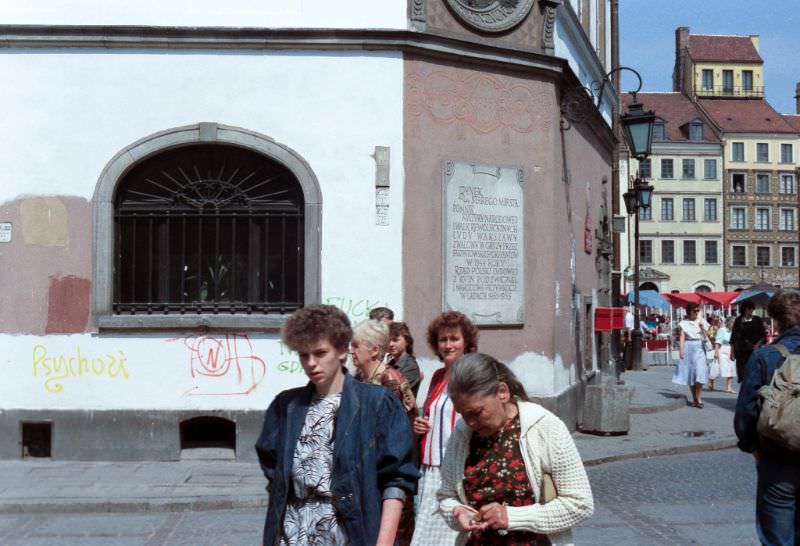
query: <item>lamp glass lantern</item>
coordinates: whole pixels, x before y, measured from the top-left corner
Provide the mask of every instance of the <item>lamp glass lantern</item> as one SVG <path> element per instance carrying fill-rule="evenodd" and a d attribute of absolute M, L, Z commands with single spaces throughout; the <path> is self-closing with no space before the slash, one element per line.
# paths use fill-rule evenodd
<path fill-rule="evenodd" d="M 637 193 L 635 189 L 632 188 L 623 195 L 623 197 L 628 215 L 635 214 L 638 209 L 638 198 Z"/>
<path fill-rule="evenodd" d="M 628 108 L 628 112 L 620 117 L 620 122 L 624 130 L 626 139 L 632 155 L 637 158 L 644 158 L 650 155 L 653 136 L 653 130 L 656 116 L 653 111 L 649 111 L 645 112 L 642 104 L 635 101 L 634 95 L 634 102 Z"/>
<path fill-rule="evenodd" d="M 654 187 L 645 183 L 644 180 L 639 179 L 636 190 L 640 207 L 646 209 L 651 206 L 652 194 Z"/>

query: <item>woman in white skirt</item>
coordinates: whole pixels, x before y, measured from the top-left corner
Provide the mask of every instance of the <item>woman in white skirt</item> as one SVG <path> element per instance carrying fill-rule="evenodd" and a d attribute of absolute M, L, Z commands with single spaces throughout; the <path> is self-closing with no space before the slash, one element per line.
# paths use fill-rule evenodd
<path fill-rule="evenodd" d="M 707 330 L 709 326 L 705 319 L 699 316 L 699 306 L 691 302 L 687 307 L 687 318 L 679 323 L 680 334 L 679 341 L 679 360 L 672 381 L 672 383 L 689 386 L 692 398 L 692 406 L 702 409 L 704 405 L 701 398 L 703 385 L 708 382 L 708 364 L 703 342 L 708 339 Z"/>
<path fill-rule="evenodd" d="M 725 393 L 736 394 L 732 387 L 736 372 L 735 363 L 731 358 L 731 348 L 730 344 L 731 330 L 733 319 L 730 319 L 727 325 L 723 325 L 716 333 L 714 340 L 714 359 L 709 371 L 709 390 L 713 390 L 714 380 L 718 377 L 723 377 L 726 381 L 726 386 Z"/>
<path fill-rule="evenodd" d="M 423 408 L 423 416 L 415 419 L 413 427 L 414 432 L 422 437 L 420 458 L 422 474 L 419 484 L 417 513 L 411 546 L 449 546 L 454 544 L 459 534 L 447 524 L 440 510 L 437 493 L 441 486 L 440 467 L 443 461 L 448 440 L 460 418 L 447 391 L 450 370 L 454 363 L 466 353 L 477 351 L 478 330 L 465 315 L 457 311 L 447 311 L 434 319 L 428 326 L 427 335 L 428 344 L 443 362 L 443 366 L 433 373 Z"/>

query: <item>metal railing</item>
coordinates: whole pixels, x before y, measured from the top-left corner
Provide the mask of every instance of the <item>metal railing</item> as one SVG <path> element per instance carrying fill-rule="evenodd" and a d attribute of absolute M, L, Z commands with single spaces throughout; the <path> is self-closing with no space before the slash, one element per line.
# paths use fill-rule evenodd
<path fill-rule="evenodd" d="M 706 96 L 744 97 L 763 97 L 765 92 L 765 86 L 730 86 L 724 85 L 708 87 L 704 87 L 701 85 L 696 88 L 696 95 L 701 97 Z"/>

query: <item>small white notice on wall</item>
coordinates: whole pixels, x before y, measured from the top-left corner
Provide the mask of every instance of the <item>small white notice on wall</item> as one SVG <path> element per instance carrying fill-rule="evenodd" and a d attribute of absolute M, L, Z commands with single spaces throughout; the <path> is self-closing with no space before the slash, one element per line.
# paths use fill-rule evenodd
<path fill-rule="evenodd" d="M 11 242 L 12 238 L 12 224 L 9 222 L 0 222 L 0 242 Z"/>

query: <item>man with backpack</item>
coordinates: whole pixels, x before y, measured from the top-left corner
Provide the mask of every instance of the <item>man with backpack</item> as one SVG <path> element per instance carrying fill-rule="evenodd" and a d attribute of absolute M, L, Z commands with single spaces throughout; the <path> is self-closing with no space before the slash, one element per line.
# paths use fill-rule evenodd
<path fill-rule="evenodd" d="M 769 301 L 767 312 L 777 323 L 781 334 L 772 344 L 756 349 L 747 363 L 735 413 L 734 423 L 739 448 L 754 455 L 758 474 L 756 506 L 757 533 L 762 544 L 770 546 L 791 546 L 800 544 L 800 292 L 780 291 Z"/>

